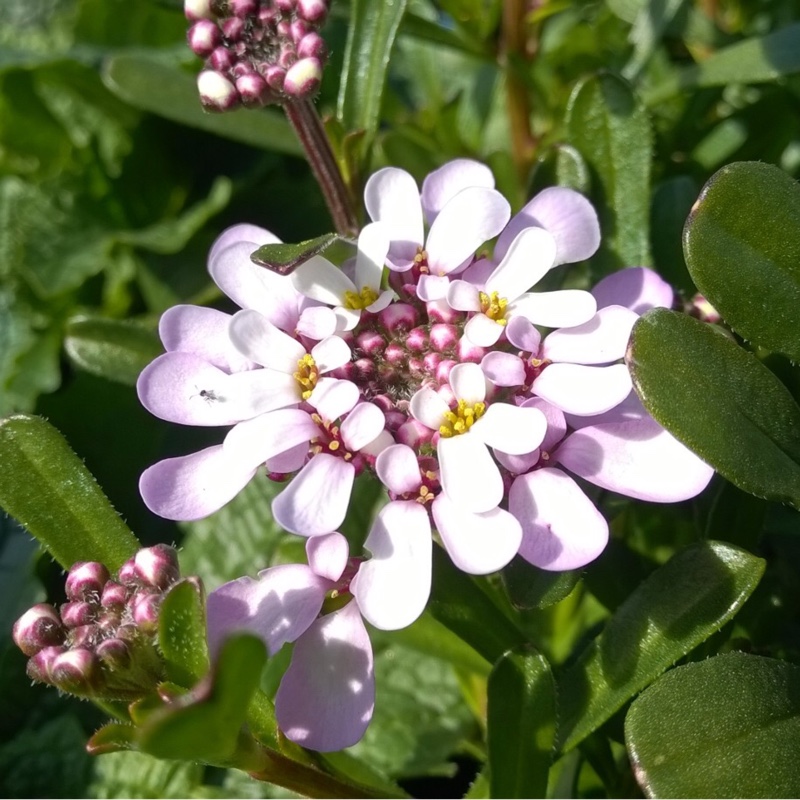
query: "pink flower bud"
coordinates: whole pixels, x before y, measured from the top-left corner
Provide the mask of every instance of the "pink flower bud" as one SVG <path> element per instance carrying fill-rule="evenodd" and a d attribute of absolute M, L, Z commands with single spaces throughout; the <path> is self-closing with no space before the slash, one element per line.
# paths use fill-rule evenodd
<path fill-rule="evenodd" d="M 127 601 L 129 594 L 129 590 L 121 584 L 114 581 L 110 581 L 104 586 L 101 597 L 101 605 L 105 608 L 114 608 L 123 606 Z"/>
<path fill-rule="evenodd" d="M 475 345 L 463 336 L 458 342 L 457 352 L 460 360 L 463 362 L 470 362 L 479 363 L 487 353 L 485 348 Z"/>
<path fill-rule="evenodd" d="M 184 12 L 187 19 L 191 21 L 196 21 L 204 19 L 211 20 L 215 16 L 211 8 L 210 0 L 184 0 Z"/>
<path fill-rule="evenodd" d="M 428 344 L 428 334 L 425 328 L 421 326 L 413 329 L 409 332 L 406 338 L 406 345 L 409 350 L 416 352 L 420 352 L 427 348 Z"/>
<path fill-rule="evenodd" d="M 136 576 L 141 582 L 161 590 L 166 589 L 179 578 L 180 574 L 177 557 L 175 549 L 166 545 L 161 544 L 139 550 L 134 559 L 134 565 Z"/>
<path fill-rule="evenodd" d="M 445 383 L 448 381 L 450 372 L 457 362 L 451 359 L 447 359 L 440 362 L 436 369 L 436 379 L 441 383 Z"/>
<path fill-rule="evenodd" d="M 422 359 L 417 358 L 410 358 L 408 362 L 408 370 L 410 375 L 416 379 L 420 379 L 426 373 Z"/>
<path fill-rule="evenodd" d="M 359 333 L 356 337 L 355 343 L 357 347 L 367 355 L 374 355 L 379 353 L 385 348 L 385 340 L 379 333 L 375 331 L 366 330 Z"/>
<path fill-rule="evenodd" d="M 286 73 L 286 70 L 276 65 L 270 65 L 263 70 L 263 75 L 269 87 L 276 92 L 282 92 Z"/>
<path fill-rule="evenodd" d="M 458 343 L 458 330 L 453 324 L 444 324 L 440 323 L 431 326 L 430 335 L 430 341 L 435 350 L 441 353 L 445 353 L 454 349 Z"/>
<path fill-rule="evenodd" d="M 296 63 L 297 59 L 297 55 L 293 46 L 289 45 L 284 45 L 281 49 L 280 53 L 277 59 L 278 66 L 288 71 L 290 67 Z"/>
<path fill-rule="evenodd" d="M 409 304 L 405 303 L 395 303 L 389 305 L 378 313 L 378 317 L 382 325 L 391 333 L 397 333 L 403 330 L 408 330 L 418 323 L 419 317 L 415 308 Z"/>
<path fill-rule="evenodd" d="M 153 633 L 157 630 L 158 622 L 158 613 L 161 599 L 160 595 L 140 593 L 134 596 L 132 605 L 133 617 L 134 621 L 139 628 L 146 633 Z"/>
<path fill-rule="evenodd" d="M 237 42 L 241 40 L 245 32 L 246 23 L 240 17 L 229 17 L 222 21 L 221 27 L 223 36 L 231 42 Z"/>
<path fill-rule="evenodd" d="M 445 299 L 426 302 L 426 307 L 427 313 L 431 322 L 452 323 L 464 317 L 462 313 L 451 308 Z"/>
<path fill-rule="evenodd" d="M 278 22 L 279 12 L 277 9 L 263 6 L 258 10 L 258 23 L 264 28 L 274 28 Z"/>
<path fill-rule="evenodd" d="M 270 99 L 271 95 L 270 89 L 264 78 L 254 72 L 237 78 L 235 85 L 238 92 L 244 105 L 250 107 L 257 107 L 262 106 Z"/>
<path fill-rule="evenodd" d="M 33 656 L 41 650 L 47 647 L 62 644 L 66 633 L 58 614 L 52 606 L 45 604 L 37 604 L 23 614 L 14 624 L 12 630 L 12 636 L 15 643 L 26 656 Z"/>
<path fill-rule="evenodd" d="M 56 658 L 66 650 L 63 646 L 50 646 L 41 650 L 29 659 L 26 668 L 26 673 L 31 680 L 43 683 L 52 683 L 52 665 Z"/>
<path fill-rule="evenodd" d="M 78 562 L 71 568 L 67 577 L 65 589 L 68 599 L 78 601 L 93 597 L 98 598 L 103 587 L 110 576 L 105 566 L 97 562 Z"/>
<path fill-rule="evenodd" d="M 313 57 L 323 61 L 327 55 L 327 48 L 325 43 L 321 36 L 314 32 L 308 32 L 297 44 L 297 53 L 299 58 Z"/>
<path fill-rule="evenodd" d="M 273 0 L 273 5 L 278 11 L 289 14 L 295 10 L 296 0 Z"/>
<path fill-rule="evenodd" d="M 282 19 L 276 23 L 276 30 L 277 36 L 283 39 L 287 40 L 291 40 L 291 22 L 287 19 Z"/>
<path fill-rule="evenodd" d="M 100 643 L 95 650 L 99 660 L 112 670 L 127 668 L 131 662 L 131 652 L 126 642 L 118 638 L 110 638 Z"/>
<path fill-rule="evenodd" d="M 96 619 L 96 605 L 82 601 L 74 601 L 63 604 L 60 609 L 61 617 L 64 625 L 69 628 L 75 628 L 90 624 Z"/>
<path fill-rule="evenodd" d="M 100 666 L 97 658 L 93 652 L 85 648 L 68 650 L 56 656 L 50 667 L 51 682 L 64 691 L 72 693 L 85 693 L 95 685 L 100 675 Z"/>
<path fill-rule="evenodd" d="M 319 87 L 322 76 L 322 67 L 320 61 L 315 58 L 304 58 L 292 65 L 287 71 L 284 87 L 285 94 L 299 98 L 305 98 L 314 94 Z"/>
<path fill-rule="evenodd" d="M 99 636 L 99 630 L 97 626 L 93 624 L 87 624 L 74 628 L 71 632 L 70 637 L 71 647 L 91 647 Z"/>
<path fill-rule="evenodd" d="M 305 35 L 309 33 L 309 26 L 302 20 L 297 19 L 292 21 L 289 28 L 289 35 L 293 43 L 296 45 L 302 40 Z"/>
<path fill-rule="evenodd" d="M 228 0 L 229 13 L 237 17 L 245 19 L 255 14 L 258 9 L 258 3 L 254 0 Z"/>
<path fill-rule="evenodd" d="M 137 586 L 134 559 L 131 558 L 124 562 L 118 571 L 117 576 L 119 582 L 127 586 Z"/>
<path fill-rule="evenodd" d="M 384 350 L 384 357 L 387 362 L 395 365 L 402 364 L 407 358 L 406 352 L 403 347 L 396 343 L 389 343 Z"/>
<path fill-rule="evenodd" d="M 415 419 L 412 418 L 400 425 L 395 433 L 395 437 L 398 443 L 405 444 L 413 448 L 417 448 L 421 445 L 431 442 L 433 434 L 431 430 Z"/>
<path fill-rule="evenodd" d="M 327 15 L 328 11 L 328 3 L 324 0 L 297 0 L 297 14 L 305 20 L 312 23 L 321 24 Z"/>
<path fill-rule="evenodd" d="M 220 73 L 226 74 L 232 69 L 235 63 L 234 59 L 230 51 L 226 47 L 222 46 L 215 49 L 208 58 L 208 66 Z"/>
<path fill-rule="evenodd" d="M 201 57 L 208 57 L 221 42 L 221 34 L 218 26 L 213 22 L 209 20 L 199 20 L 188 30 L 187 37 L 189 46 L 195 54 Z"/>
<path fill-rule="evenodd" d="M 229 111 L 235 108 L 240 104 L 238 92 L 233 84 L 219 72 L 207 70 L 198 74 L 197 84 L 201 102 L 205 109 L 209 111 L 222 112 Z"/>
<path fill-rule="evenodd" d="M 436 375 L 436 371 L 442 360 L 442 356 L 438 353 L 432 352 L 434 353 L 428 353 L 424 356 L 423 361 L 427 373 L 431 375 Z"/>
<path fill-rule="evenodd" d="M 366 357 L 355 360 L 354 364 L 356 375 L 356 379 L 361 380 L 368 380 L 375 375 L 376 369 L 374 361 L 369 358 Z"/>

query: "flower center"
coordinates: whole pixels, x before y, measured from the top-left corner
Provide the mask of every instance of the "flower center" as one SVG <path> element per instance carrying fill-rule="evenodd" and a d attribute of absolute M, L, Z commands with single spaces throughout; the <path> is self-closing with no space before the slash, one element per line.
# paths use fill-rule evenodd
<path fill-rule="evenodd" d="M 345 307 L 349 309 L 358 310 L 365 309 L 378 299 L 378 293 L 373 289 L 368 286 L 364 286 L 359 293 L 350 291 L 345 291 Z"/>
<path fill-rule="evenodd" d="M 312 455 L 316 455 L 320 453 L 325 453 L 338 456 L 349 462 L 353 461 L 355 455 L 347 449 L 341 437 L 339 426 L 322 418 L 319 414 L 311 414 L 312 421 L 320 428 L 320 436 L 311 441 L 311 451 Z"/>
<path fill-rule="evenodd" d="M 481 312 L 488 317 L 501 325 L 506 325 L 507 321 L 505 318 L 505 310 L 508 303 L 507 299 L 499 296 L 498 292 L 494 291 L 489 294 L 482 292 L 479 293 L 479 297 L 481 306 Z"/>
<path fill-rule="evenodd" d="M 441 436 L 448 438 L 468 432 L 476 420 L 477 420 L 484 414 L 486 407 L 485 403 L 479 402 L 469 405 L 466 400 L 462 399 L 458 401 L 458 407 L 453 411 L 448 411 L 445 415 L 447 422 L 440 426 L 439 431 Z"/>
<path fill-rule="evenodd" d="M 428 253 L 421 247 L 419 247 L 413 261 L 413 267 L 417 269 L 420 274 L 429 274 L 428 261 Z"/>
<path fill-rule="evenodd" d="M 310 354 L 305 354 L 298 362 L 298 369 L 293 375 L 299 386 L 301 391 L 302 400 L 308 400 L 317 384 L 319 372 L 314 359 Z"/>

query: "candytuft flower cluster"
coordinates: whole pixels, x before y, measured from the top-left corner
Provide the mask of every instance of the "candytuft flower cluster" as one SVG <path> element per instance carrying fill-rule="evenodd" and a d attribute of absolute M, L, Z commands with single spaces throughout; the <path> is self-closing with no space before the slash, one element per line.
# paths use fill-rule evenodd
<path fill-rule="evenodd" d="M 150 510 L 174 521 L 198 519 L 217 511 L 255 478 L 287 482 L 272 504 L 273 517 L 284 529 L 308 538 L 309 566 L 279 567 L 222 587 L 209 598 L 209 634 L 213 643 L 232 630 L 245 628 L 261 635 L 271 653 L 285 641 L 296 641 L 295 658 L 279 694 L 278 713 L 287 736 L 317 749 L 337 749 L 358 739 L 372 714 L 372 656 L 361 618 L 387 631 L 411 624 L 425 608 L 431 588 L 432 535 L 436 535 L 457 567 L 475 576 L 501 570 L 517 554 L 544 570 L 580 569 L 599 555 L 608 540 L 608 523 L 575 478 L 632 497 L 667 503 L 693 497 L 707 485 L 713 471 L 654 421 L 635 396 L 623 358 L 633 323 L 647 308 L 672 305 L 672 289 L 650 270 L 635 267 L 608 276 L 592 290 L 536 291 L 536 285 L 561 265 L 589 259 L 600 243 L 599 225 L 591 204 L 577 192 L 556 186 L 540 192 L 514 217 L 485 165 L 458 159 L 428 175 L 420 189 L 410 174 L 390 167 L 374 174 L 365 187 L 365 205 L 372 221 L 361 232 L 354 257 L 339 267 L 318 254 L 284 277 L 254 264 L 250 255 L 261 246 L 279 241 L 270 232 L 250 225 L 238 225 L 221 234 L 209 253 L 209 270 L 217 285 L 242 309 L 232 315 L 210 308 L 177 305 L 162 316 L 159 332 L 166 351 L 143 371 L 137 384 L 140 400 L 154 415 L 182 425 L 231 426 L 222 444 L 155 464 L 143 473 L 139 488 Z M 350 555 L 338 531 L 347 514 L 354 481 L 364 471 L 373 472 L 385 487 L 387 501 L 376 517 L 362 553 Z M 328 704 L 299 691 L 334 659 L 345 686 Z M 332 737 L 323 719 L 347 718 L 342 735 Z M 327 709 L 316 723 L 306 704 L 311 697 Z"/>

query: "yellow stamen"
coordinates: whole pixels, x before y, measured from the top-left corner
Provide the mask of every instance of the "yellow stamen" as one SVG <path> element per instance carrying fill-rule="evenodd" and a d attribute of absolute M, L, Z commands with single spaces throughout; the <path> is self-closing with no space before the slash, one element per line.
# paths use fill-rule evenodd
<path fill-rule="evenodd" d="M 439 429 L 440 435 L 447 438 L 468 432 L 476 420 L 477 420 L 484 414 L 486 407 L 484 403 L 478 402 L 468 405 L 466 400 L 460 399 L 456 411 L 450 411 L 446 412 L 445 416 L 447 423 L 441 425 Z"/>
<path fill-rule="evenodd" d="M 298 370 L 293 375 L 299 386 L 301 391 L 301 396 L 303 400 L 308 400 L 316 386 L 319 374 L 319 371 L 313 358 L 310 354 L 306 354 L 302 358 L 298 360 Z"/>
<path fill-rule="evenodd" d="M 335 451 L 339 449 L 340 445 L 341 444 L 337 441 L 331 441 L 328 446 L 330 451 Z"/>
<path fill-rule="evenodd" d="M 345 307 L 349 309 L 358 310 L 366 308 L 377 300 L 379 295 L 375 290 L 365 285 L 359 293 L 350 291 L 345 291 Z"/>
<path fill-rule="evenodd" d="M 479 293 L 479 297 L 481 306 L 481 312 L 491 319 L 503 326 L 507 324 L 505 316 L 505 310 L 508 304 L 508 299 L 499 296 L 498 292 L 494 291 L 489 294 L 482 292 Z"/>

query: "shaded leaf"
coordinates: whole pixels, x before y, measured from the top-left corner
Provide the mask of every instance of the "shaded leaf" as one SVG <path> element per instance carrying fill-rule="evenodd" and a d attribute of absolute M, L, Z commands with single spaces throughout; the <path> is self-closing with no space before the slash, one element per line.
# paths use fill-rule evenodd
<path fill-rule="evenodd" d="M 208 672 L 209 661 L 206 634 L 205 599 L 202 585 L 198 579 L 188 578 L 173 585 L 163 599 L 159 612 L 158 629 L 158 637 L 159 647 L 163 656 L 168 678 L 172 681 L 187 688 L 192 686 Z"/>
<path fill-rule="evenodd" d="M 314 256 L 322 254 L 326 249 L 339 242 L 347 241 L 335 233 L 330 233 L 296 244 L 279 243 L 263 245 L 251 255 L 251 260 L 256 264 L 267 268 L 282 275 L 290 274 L 301 264 L 309 260 Z"/>
<path fill-rule="evenodd" d="M 555 572 L 539 569 L 518 556 L 502 570 L 503 581 L 511 601 L 516 608 L 523 609 L 545 608 L 559 602 L 572 592 L 582 575 L 578 570 Z"/>

